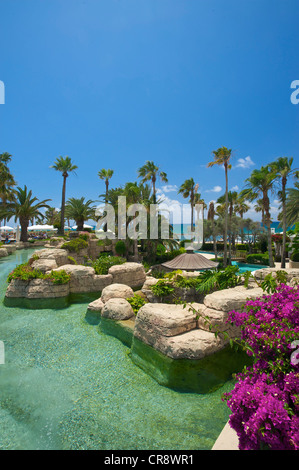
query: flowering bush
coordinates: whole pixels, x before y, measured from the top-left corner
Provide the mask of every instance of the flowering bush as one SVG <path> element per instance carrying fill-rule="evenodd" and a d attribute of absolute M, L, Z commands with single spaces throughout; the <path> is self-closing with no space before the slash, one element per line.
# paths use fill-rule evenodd
<path fill-rule="evenodd" d="M 277 287 L 277 291 L 271 295 L 264 295 L 260 298 L 246 303 L 244 312 L 230 312 L 228 321 L 242 328 L 242 336 L 241 341 L 247 352 L 253 359 L 253 365 L 244 369 L 243 373 L 236 375 L 238 381 L 231 393 L 226 393 L 223 398 L 227 403 L 232 412 L 230 419 L 230 425 L 237 432 L 239 439 L 239 449 L 244 450 L 255 450 L 265 448 L 276 450 L 299 450 L 299 289 L 282 284 Z M 292 350 L 297 347 L 297 351 Z"/>

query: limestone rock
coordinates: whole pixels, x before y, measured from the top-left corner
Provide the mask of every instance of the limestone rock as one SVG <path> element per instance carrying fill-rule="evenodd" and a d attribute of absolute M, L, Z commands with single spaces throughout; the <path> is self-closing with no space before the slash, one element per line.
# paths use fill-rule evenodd
<path fill-rule="evenodd" d="M 33 268 L 41 271 L 44 273 L 46 273 L 48 271 L 50 271 L 57 268 L 57 264 L 55 260 L 56 259 L 49 259 L 45 258 L 47 259 L 39 259 L 33 262 L 32 265 Z"/>
<path fill-rule="evenodd" d="M 104 305 L 101 313 L 102 317 L 111 319 L 112 320 L 126 320 L 134 316 L 133 310 L 130 304 L 126 299 L 122 298 L 110 298 Z"/>
<path fill-rule="evenodd" d="M 188 308 L 184 309 L 183 305 L 167 304 L 154 304 L 148 303 L 141 307 L 137 315 L 135 323 L 134 335 L 139 339 L 154 347 L 154 345 L 158 336 L 171 336 L 178 335 L 182 333 L 196 328 L 196 317 L 192 312 L 188 311 Z"/>
<path fill-rule="evenodd" d="M 214 309 L 207 307 L 202 303 L 190 303 L 195 310 L 195 314 L 197 318 L 197 328 L 207 331 L 217 332 L 221 331 L 225 331 L 232 337 L 240 336 L 241 331 L 239 327 L 232 326 L 230 323 L 227 323 L 228 316 L 228 312 L 223 311 Z"/>
<path fill-rule="evenodd" d="M 227 312 L 234 310 L 240 310 L 246 302 L 248 300 L 255 299 L 264 295 L 263 289 L 256 287 L 258 288 L 246 289 L 245 287 L 239 286 L 239 288 L 233 288 L 220 290 L 212 293 L 205 296 L 204 301 L 204 305 L 209 308 L 217 310 L 221 310 Z"/>
<path fill-rule="evenodd" d="M 8 252 L 6 248 L 0 248 L 0 258 L 3 257 L 8 256 L 9 253 Z"/>
<path fill-rule="evenodd" d="M 114 283 L 110 285 L 109 285 L 103 289 L 101 297 L 102 300 L 105 304 L 109 299 L 116 298 L 122 298 L 124 299 L 135 296 L 132 288 L 124 284 Z"/>
<path fill-rule="evenodd" d="M 224 340 L 219 337 L 215 337 L 214 333 L 209 332 L 199 329 L 195 329 L 179 335 L 173 336 L 157 336 L 151 345 L 152 346 L 163 354 L 173 359 L 187 359 L 196 360 L 201 359 L 222 349 L 226 344 Z"/>
<path fill-rule="evenodd" d="M 88 311 L 97 312 L 101 312 L 104 306 L 104 304 L 101 299 L 101 298 L 94 300 L 93 302 L 89 303 L 88 307 Z"/>
<path fill-rule="evenodd" d="M 67 250 L 55 248 L 51 249 L 52 248 L 48 248 L 40 250 L 39 250 L 34 253 L 38 255 L 39 259 L 46 259 L 55 260 L 56 263 L 58 267 L 65 265 L 69 263 Z"/>
<path fill-rule="evenodd" d="M 17 298 L 40 299 L 59 298 L 67 296 L 69 293 L 69 284 L 55 284 L 49 279 L 33 279 L 29 281 L 25 281 L 16 279 L 13 279 L 10 283 L 6 291 L 6 297 Z"/>
<path fill-rule="evenodd" d="M 70 292 L 73 293 L 101 292 L 105 287 L 111 284 L 112 280 L 112 275 L 96 275 L 93 267 L 78 265 L 67 264 L 53 270 L 55 271 L 64 270 L 71 276 L 70 283 Z"/>
<path fill-rule="evenodd" d="M 121 265 L 115 265 L 109 268 L 108 273 L 113 276 L 113 282 L 116 283 L 125 284 L 133 288 L 142 286 L 144 283 L 146 278 L 146 274 L 143 265 L 139 263 L 127 262 Z"/>

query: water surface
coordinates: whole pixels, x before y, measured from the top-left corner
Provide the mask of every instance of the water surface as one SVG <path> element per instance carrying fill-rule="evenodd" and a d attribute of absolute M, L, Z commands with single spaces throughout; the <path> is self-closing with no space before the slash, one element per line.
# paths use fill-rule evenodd
<path fill-rule="evenodd" d="M 231 381 L 215 393 L 207 395 L 180 393 L 163 387 L 131 362 L 128 348 L 115 338 L 101 333 L 97 326 L 88 324 L 84 319 L 88 302 L 73 305 L 63 309 L 37 309 L 7 308 L 2 303 L 7 285 L 6 280 L 8 274 L 15 266 L 27 260 L 34 250 L 23 250 L 0 260 L 0 339 L 5 343 L 5 364 L 0 366 L 0 450 L 67 450 L 80 449 L 113 450 L 202 450 L 211 448 L 229 417 L 229 409 L 221 400 L 222 393 L 232 388 Z"/>

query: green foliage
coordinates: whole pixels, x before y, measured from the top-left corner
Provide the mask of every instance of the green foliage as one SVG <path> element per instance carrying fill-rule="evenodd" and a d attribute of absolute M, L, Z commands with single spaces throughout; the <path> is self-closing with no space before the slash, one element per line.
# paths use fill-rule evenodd
<path fill-rule="evenodd" d="M 88 242 L 81 237 L 80 236 L 77 238 L 75 238 L 67 242 L 62 245 L 62 249 L 66 249 L 71 252 L 75 252 L 78 253 L 79 251 L 88 247 Z"/>
<path fill-rule="evenodd" d="M 299 262 L 299 251 L 295 251 L 297 252 L 292 253 L 291 257 L 290 257 L 292 261 L 297 262 Z"/>
<path fill-rule="evenodd" d="M 71 264 L 77 265 L 78 264 L 76 260 L 71 256 L 68 256 L 68 260 L 72 263 Z"/>
<path fill-rule="evenodd" d="M 95 273 L 99 275 L 103 275 L 108 274 L 108 271 L 110 267 L 114 265 L 118 265 L 122 264 L 126 262 L 126 259 L 121 257 L 116 256 L 112 256 L 106 253 L 103 253 L 97 260 L 93 261 L 92 266 L 95 270 Z"/>
<path fill-rule="evenodd" d="M 29 281 L 33 279 L 50 279 L 55 284 L 67 284 L 70 280 L 70 275 L 63 270 L 57 271 L 53 271 L 49 274 L 44 274 L 39 270 L 33 268 L 29 262 L 27 262 L 16 267 L 9 275 L 6 282 L 10 283 L 12 279 L 17 279 L 25 281 Z"/>
<path fill-rule="evenodd" d="M 126 252 L 126 246 L 124 241 L 120 240 L 118 240 L 115 245 L 115 250 L 118 255 L 123 256 Z"/>
<path fill-rule="evenodd" d="M 198 279 L 198 283 L 197 290 L 203 294 L 207 294 L 217 289 L 218 290 L 234 287 L 241 283 L 242 276 L 238 275 L 239 269 L 237 266 L 227 266 L 224 270 L 214 271 L 208 270 L 200 274 Z"/>
<path fill-rule="evenodd" d="M 246 257 L 246 262 L 250 264 L 257 264 L 262 265 L 269 266 L 269 257 L 268 253 L 262 254 L 264 253 L 258 253 L 254 254 L 251 254 Z"/>
<path fill-rule="evenodd" d="M 141 307 L 147 303 L 147 302 L 142 296 L 138 294 L 134 294 L 134 296 L 126 299 L 130 304 L 131 305 L 135 315 L 137 315 L 138 312 Z"/>
<path fill-rule="evenodd" d="M 174 293 L 174 288 L 171 284 L 170 282 L 165 281 L 161 279 L 161 280 L 158 281 L 156 285 L 151 286 L 151 289 L 154 294 L 155 295 L 159 297 L 165 297 L 170 295 Z"/>
<path fill-rule="evenodd" d="M 177 256 L 186 252 L 187 251 L 183 248 L 178 248 L 180 249 L 175 249 L 171 251 L 163 253 L 164 254 L 157 255 L 157 256 L 156 260 L 158 265 L 159 264 L 169 261 L 173 259 Z"/>
<path fill-rule="evenodd" d="M 104 239 L 99 239 L 97 243 L 98 246 L 110 246 L 112 243 L 111 239 L 106 238 Z"/>

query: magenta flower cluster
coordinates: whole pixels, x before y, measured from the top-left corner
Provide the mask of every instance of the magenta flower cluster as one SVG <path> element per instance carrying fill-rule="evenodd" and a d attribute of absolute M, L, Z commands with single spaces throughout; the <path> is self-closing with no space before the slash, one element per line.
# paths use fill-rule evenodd
<path fill-rule="evenodd" d="M 242 333 L 241 341 L 245 348 L 248 355 L 252 357 L 252 366 L 246 367 L 242 373 L 236 375 L 237 383 L 232 391 L 223 396 L 231 410 L 230 425 L 237 432 L 239 439 L 239 449 L 244 450 L 257 450 L 265 448 L 275 450 L 299 450 L 299 288 L 280 284 L 275 293 L 270 295 L 265 295 L 253 301 L 248 301 L 243 312 L 230 312 L 228 321 L 241 327 Z"/>

